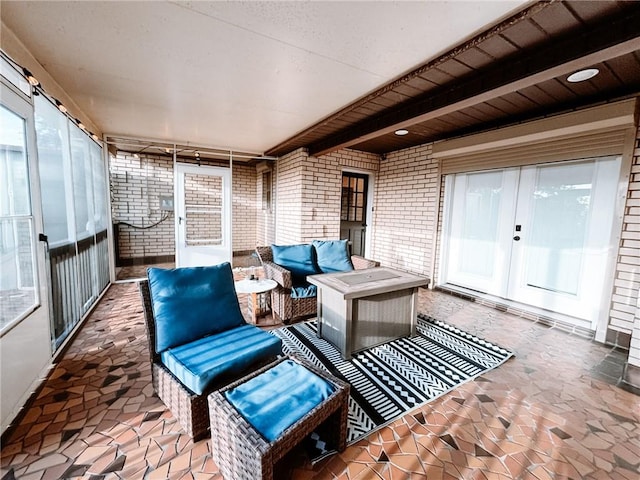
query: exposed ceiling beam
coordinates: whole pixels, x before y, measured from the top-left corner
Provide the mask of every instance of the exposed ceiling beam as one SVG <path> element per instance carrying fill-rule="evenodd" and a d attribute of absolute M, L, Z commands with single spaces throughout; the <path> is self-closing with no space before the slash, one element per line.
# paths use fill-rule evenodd
<path fill-rule="evenodd" d="M 340 148 L 345 148 L 439 116 L 456 111 L 547 80 L 565 75 L 572 72 L 640 49 L 640 8 L 606 20 L 578 35 L 571 34 L 550 44 L 533 49 L 514 60 L 508 59 L 496 63 L 478 75 L 474 75 L 410 100 L 308 146 L 310 154 L 318 156 Z"/>

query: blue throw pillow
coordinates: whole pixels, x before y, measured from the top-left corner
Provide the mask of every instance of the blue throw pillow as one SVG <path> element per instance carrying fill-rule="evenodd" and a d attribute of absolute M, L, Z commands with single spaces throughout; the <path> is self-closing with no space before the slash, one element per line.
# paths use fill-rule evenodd
<path fill-rule="evenodd" d="M 350 271 L 354 269 L 348 251 L 347 240 L 335 240 L 325 241 L 315 240 L 311 243 L 315 249 L 319 267 L 323 273 L 328 273 Z"/>
<path fill-rule="evenodd" d="M 158 352 L 196 340 L 208 335 L 224 331 L 245 324 L 236 295 L 232 270 L 229 262 L 214 266 L 167 269 L 149 268 L 147 271 L 156 328 L 156 348 Z"/>
<path fill-rule="evenodd" d="M 314 256 L 314 251 L 312 245 L 308 244 L 297 244 L 295 245 L 288 245 L 284 246 L 272 245 L 273 261 L 291 272 L 294 285 L 306 283 L 306 276 L 321 273 L 316 264 Z"/>

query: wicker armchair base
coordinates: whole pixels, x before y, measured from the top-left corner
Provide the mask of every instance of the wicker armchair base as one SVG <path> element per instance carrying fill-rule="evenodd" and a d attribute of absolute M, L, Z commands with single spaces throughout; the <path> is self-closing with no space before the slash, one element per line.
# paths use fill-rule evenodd
<path fill-rule="evenodd" d="M 195 441 L 208 436 L 210 424 L 206 399 L 206 395 L 197 395 L 186 388 L 165 368 L 160 364 L 152 364 L 152 375 L 154 391 L 171 412 L 189 436 Z"/>
<path fill-rule="evenodd" d="M 326 430 L 334 436 L 333 441 L 341 452 L 346 446 L 346 437 L 349 389 L 348 384 L 320 370 L 306 361 L 294 357 L 284 357 L 275 362 L 218 391 L 214 392 L 208 397 L 211 425 L 212 456 L 225 479 L 234 480 L 246 479 L 251 480 L 259 479 L 272 480 L 276 462 L 297 445 L 320 425 L 325 422 Z M 288 358 L 294 360 L 335 386 L 335 391 L 328 399 L 307 413 L 304 417 L 284 431 L 282 435 L 273 442 L 269 442 L 249 424 L 225 398 L 224 392 L 270 369 Z"/>

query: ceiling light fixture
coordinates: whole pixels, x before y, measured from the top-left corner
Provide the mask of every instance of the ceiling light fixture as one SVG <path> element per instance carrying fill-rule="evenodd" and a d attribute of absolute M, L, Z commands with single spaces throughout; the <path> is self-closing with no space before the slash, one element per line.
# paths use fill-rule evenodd
<path fill-rule="evenodd" d="M 594 77 L 599 73 L 599 69 L 592 68 L 590 69 L 586 69 L 575 72 L 567 77 L 567 82 L 575 83 L 585 81 Z"/>
<path fill-rule="evenodd" d="M 92 133 L 91 132 L 91 136 L 94 141 L 99 142 L 99 138 L 96 134 Z"/>
<path fill-rule="evenodd" d="M 200 153 L 197 151 L 195 151 L 195 157 L 198 158 L 200 157 Z"/>
<path fill-rule="evenodd" d="M 404 129 L 399 129 L 394 132 L 396 134 L 394 135 L 402 136 L 406 135 L 410 132 L 408 130 Z"/>
<path fill-rule="evenodd" d="M 38 86 L 40 83 L 35 77 L 28 69 L 23 67 L 23 73 L 29 83 L 34 87 Z"/>
<path fill-rule="evenodd" d="M 67 113 L 67 109 L 66 108 L 59 100 L 55 99 L 55 103 L 60 112 L 65 113 Z"/>
<path fill-rule="evenodd" d="M 82 121 L 76 118 L 75 120 L 78 126 L 81 130 L 86 130 L 86 128 L 82 122 Z"/>

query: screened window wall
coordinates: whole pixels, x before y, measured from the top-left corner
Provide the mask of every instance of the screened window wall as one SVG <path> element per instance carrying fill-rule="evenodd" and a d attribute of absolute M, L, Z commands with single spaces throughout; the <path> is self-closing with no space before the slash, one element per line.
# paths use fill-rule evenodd
<path fill-rule="evenodd" d="M 52 311 L 52 331 L 54 348 L 58 347 L 67 337 L 109 283 L 107 226 L 108 218 L 107 201 L 107 185 L 101 147 L 47 99 L 38 95 L 35 99 L 35 121 L 43 213 L 44 232 L 47 237 L 51 279 Z"/>

